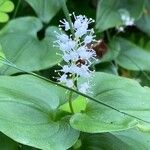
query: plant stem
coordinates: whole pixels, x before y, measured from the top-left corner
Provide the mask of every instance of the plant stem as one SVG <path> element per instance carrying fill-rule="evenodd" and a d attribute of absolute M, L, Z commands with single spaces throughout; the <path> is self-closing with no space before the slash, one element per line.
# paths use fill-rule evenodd
<path fill-rule="evenodd" d="M 68 21 L 72 35 L 73 35 L 73 39 L 75 36 L 75 35 L 72 23 L 71 19 L 68 8 L 67 7 L 65 0 L 61 0 L 63 11 L 67 21 Z"/>
<path fill-rule="evenodd" d="M 69 94 L 69 99 L 68 100 L 71 113 L 74 114 L 73 105 L 72 104 L 72 100 L 73 92 L 71 90 Z"/>
<path fill-rule="evenodd" d="M 107 29 L 106 33 L 108 41 L 109 43 L 111 41 L 111 37 L 109 31 Z"/>
<path fill-rule="evenodd" d="M 15 18 L 17 14 L 19 7 L 21 3 L 21 0 L 18 0 L 18 2 L 16 6 L 16 8 L 13 15 L 13 18 Z"/>

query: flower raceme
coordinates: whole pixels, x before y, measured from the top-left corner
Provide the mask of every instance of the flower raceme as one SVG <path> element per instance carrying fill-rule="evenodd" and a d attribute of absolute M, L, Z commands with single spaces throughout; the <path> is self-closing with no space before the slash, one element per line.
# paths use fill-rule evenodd
<path fill-rule="evenodd" d="M 89 89 L 89 80 L 92 76 L 93 71 L 92 71 L 88 68 L 91 66 L 92 62 L 96 60 L 96 53 L 91 47 L 89 48 L 88 44 L 91 44 L 94 40 L 95 37 L 93 29 L 89 29 L 89 25 L 95 21 L 91 18 L 89 19 L 85 16 L 80 15 L 76 17 L 74 13 L 72 14 L 74 22 L 72 24 L 74 35 L 71 34 L 69 37 L 67 34 L 62 31 L 63 29 L 67 32 L 70 32 L 70 27 L 68 22 L 64 19 L 60 21 L 61 25 L 59 25 L 60 29 L 60 33 L 56 32 L 55 31 L 57 39 L 54 43 L 59 48 L 62 53 L 62 57 L 66 64 L 64 65 L 60 71 L 62 74 L 58 80 L 60 82 L 71 88 L 77 89 L 75 84 L 79 77 L 83 77 L 86 78 L 86 81 L 78 86 L 79 88 L 78 90 L 83 93 L 86 93 Z"/>
<path fill-rule="evenodd" d="M 120 32 L 124 32 L 124 27 L 129 26 L 135 25 L 134 24 L 135 19 L 131 17 L 128 11 L 124 10 L 120 10 L 120 16 L 124 26 L 117 27 L 117 30 Z"/>

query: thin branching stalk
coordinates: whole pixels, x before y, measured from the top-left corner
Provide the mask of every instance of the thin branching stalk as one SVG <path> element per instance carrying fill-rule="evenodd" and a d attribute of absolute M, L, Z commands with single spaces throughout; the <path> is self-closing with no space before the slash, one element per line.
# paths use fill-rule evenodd
<path fill-rule="evenodd" d="M 69 104 L 70 110 L 73 115 L 74 113 L 74 111 L 72 101 L 73 92 L 71 91 L 70 90 L 69 97 L 69 102 L 68 100 Z"/>
<path fill-rule="evenodd" d="M 68 21 L 72 35 L 73 35 L 73 39 L 75 37 L 75 33 L 74 32 L 72 23 L 71 19 L 68 8 L 67 9 L 66 1 L 64 0 L 60 0 L 62 4 L 62 8 L 67 21 Z"/>
<path fill-rule="evenodd" d="M 15 10 L 13 16 L 13 18 L 15 18 L 19 9 L 21 2 L 21 0 L 18 0 Z"/>
<path fill-rule="evenodd" d="M 68 21 L 70 28 L 70 30 L 73 36 L 73 39 L 75 37 L 75 33 L 74 32 L 72 23 L 69 11 L 67 7 L 66 2 L 65 0 L 61 0 L 63 11 L 67 21 Z M 72 113 L 74 113 L 72 101 L 72 97 L 73 93 L 71 90 L 69 94 L 69 99 L 68 100 L 70 109 Z"/>

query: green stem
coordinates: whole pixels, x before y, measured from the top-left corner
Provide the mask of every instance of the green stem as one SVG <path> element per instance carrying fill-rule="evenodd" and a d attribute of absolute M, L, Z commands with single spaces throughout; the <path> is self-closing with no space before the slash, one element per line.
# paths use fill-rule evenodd
<path fill-rule="evenodd" d="M 15 18 L 17 14 L 19 7 L 21 3 L 21 0 L 18 0 L 18 2 L 16 6 L 16 8 L 13 15 L 13 18 Z"/>
<path fill-rule="evenodd" d="M 65 0 L 61 0 L 63 11 L 66 18 L 69 24 L 71 32 L 73 36 L 74 39 L 75 35 L 72 23 L 71 19 L 68 8 L 67 7 Z"/>
<path fill-rule="evenodd" d="M 107 30 L 106 32 L 107 38 L 109 42 L 111 41 L 111 37 L 109 31 Z"/>
<path fill-rule="evenodd" d="M 73 105 L 72 104 L 72 100 L 73 92 L 71 90 L 69 94 L 69 99 L 68 100 L 71 113 L 74 114 Z"/>

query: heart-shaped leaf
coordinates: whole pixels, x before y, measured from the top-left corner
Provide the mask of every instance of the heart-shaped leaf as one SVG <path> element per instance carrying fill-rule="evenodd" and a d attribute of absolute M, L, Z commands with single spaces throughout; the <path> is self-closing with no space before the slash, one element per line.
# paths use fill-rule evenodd
<path fill-rule="evenodd" d="M 150 133 L 148 132 L 142 132 L 138 130 L 134 129 L 129 129 L 131 130 L 124 130 L 126 131 L 108 133 L 94 134 L 82 134 L 81 139 L 81 143 L 82 143 L 80 148 L 78 149 L 81 150 L 85 150 L 83 149 L 92 150 L 97 150 L 101 149 L 110 150 L 117 150 L 115 149 L 124 150 L 138 150 L 136 149 L 144 150 L 148 150 L 150 146 Z"/>
<path fill-rule="evenodd" d="M 47 23 L 54 17 L 61 7 L 61 4 L 59 0 L 38 0 L 38 3 L 37 0 L 26 0 L 34 10 L 39 18 L 44 22 Z"/>
<path fill-rule="evenodd" d="M 29 71 L 36 71 L 50 67 L 54 66 L 55 65 L 63 59 L 55 53 L 59 53 L 59 50 L 55 47 L 52 45 L 55 43 L 53 43 L 56 37 L 55 36 L 54 31 L 58 31 L 58 28 L 54 27 L 50 27 L 46 30 L 45 37 L 44 39 L 40 41 L 37 37 L 37 32 L 42 29 L 42 24 L 40 20 L 36 18 L 32 17 L 24 17 L 26 18 L 21 18 L 14 20 L 11 21 L 1 30 L 0 35 L 0 42 L 2 45 L 4 53 L 7 59 L 23 69 Z M 12 74 L 20 71 L 17 70 L 12 68 L 5 66 L 4 67 L 0 69 L 0 73 L 3 74 Z"/>
<path fill-rule="evenodd" d="M 128 12 L 132 18 L 133 17 L 136 21 L 139 18 L 143 10 L 144 4 L 144 0 L 139 0 L 137 4 L 137 1 L 135 0 L 123 0 L 125 1 L 119 0 L 110 0 L 104 1 L 106 0 L 101 0 L 100 2 L 99 0 L 97 11 L 96 28 L 101 32 L 105 30 L 110 28 L 115 27 L 122 25 L 123 25 L 123 22 L 122 22 L 120 13 L 122 10 Z"/>
<path fill-rule="evenodd" d="M 121 51 L 116 60 L 117 63 L 124 68 L 128 69 L 129 70 L 133 70 L 138 71 L 145 70 L 150 71 L 150 52 L 145 50 L 134 44 L 129 41 L 122 38 L 117 38 L 116 41 L 120 46 Z"/>
<path fill-rule="evenodd" d="M 120 113 L 120 111 L 147 121 L 150 121 L 149 114 L 150 116 L 150 109 L 149 111 L 150 103 L 150 92 L 149 88 L 144 88 L 139 85 L 139 83 L 133 80 L 120 77 L 104 73 L 95 73 L 95 74 L 92 79 L 90 85 L 92 85 L 90 92 L 93 94 L 90 94 L 93 98 L 94 99 L 107 105 L 111 106 L 111 108 L 109 108 L 101 104 L 102 103 L 99 104 L 95 102 L 90 102 L 87 104 L 87 108 L 83 112 L 75 114 L 76 115 L 72 116 L 70 122 L 72 127 L 81 131 L 86 132 L 95 133 L 102 132 L 106 132 L 117 131 L 127 129 L 133 127 L 137 125 L 138 121 L 136 118 L 127 116 L 127 115 Z M 116 109 L 116 110 L 112 109 L 112 107 Z"/>
<path fill-rule="evenodd" d="M 139 29 L 143 31 L 150 36 L 150 1 L 149 0 L 145 0 L 144 12 L 142 16 L 136 23 L 137 27 L 139 27 Z"/>
<path fill-rule="evenodd" d="M 66 150 L 74 144 L 78 138 L 79 132 L 75 130 L 70 127 L 68 119 L 69 119 L 68 115 L 56 109 L 59 105 L 65 103 L 67 94 L 63 95 L 66 91 L 47 82 L 32 76 L 25 75 L 23 76 L 14 77 L 10 77 L 4 76 L 0 77 L 0 123 L 0 130 L 5 134 L 15 140 L 23 144 L 33 146 L 41 149 L 48 150 Z"/>

